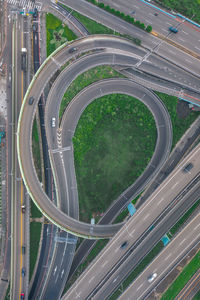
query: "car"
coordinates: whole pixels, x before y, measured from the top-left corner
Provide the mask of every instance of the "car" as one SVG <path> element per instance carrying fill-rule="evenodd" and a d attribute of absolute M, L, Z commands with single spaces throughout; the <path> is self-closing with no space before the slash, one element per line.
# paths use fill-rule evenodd
<path fill-rule="evenodd" d="M 54 127 L 56 126 L 56 118 L 54 117 L 52 117 L 51 122 L 51 126 Z"/>
<path fill-rule="evenodd" d="M 32 105 L 34 101 L 34 97 L 30 97 L 28 102 L 30 106 L 31 105 Z"/>
<path fill-rule="evenodd" d="M 22 297 L 19 299 L 24 300 L 25 298 L 25 294 L 23 293 L 22 292 L 20 296 Z"/>
<path fill-rule="evenodd" d="M 154 13 L 155 16 L 158 16 L 158 13 Z"/>
<path fill-rule="evenodd" d="M 169 30 L 174 33 L 177 33 L 178 31 L 178 29 L 174 27 L 170 26 L 172 27 L 169 27 Z"/>
<path fill-rule="evenodd" d="M 38 12 L 37 8 L 34 8 L 33 17 L 35 20 L 38 16 Z"/>
<path fill-rule="evenodd" d="M 72 53 L 78 50 L 76 47 L 73 47 L 69 49 L 69 53 Z"/>
<path fill-rule="evenodd" d="M 24 266 L 21 271 L 22 275 L 22 277 L 25 277 L 26 273 L 26 270 Z"/>
<path fill-rule="evenodd" d="M 26 248 L 23 244 L 22 249 L 22 254 L 25 255 L 25 252 Z"/>
<path fill-rule="evenodd" d="M 188 163 L 183 169 L 184 174 L 185 173 L 187 173 L 193 168 L 193 164 L 192 163 Z"/>
<path fill-rule="evenodd" d="M 122 243 L 120 247 L 121 249 L 125 249 L 128 245 L 128 242 L 126 241 Z"/>
<path fill-rule="evenodd" d="M 33 24 L 32 28 L 35 33 L 37 30 L 37 24 Z"/>
<path fill-rule="evenodd" d="M 148 278 L 148 282 L 150 283 L 157 277 L 157 273 L 155 273 L 151 274 Z"/>
<path fill-rule="evenodd" d="M 23 204 L 21 207 L 22 213 L 25 213 L 26 206 Z"/>

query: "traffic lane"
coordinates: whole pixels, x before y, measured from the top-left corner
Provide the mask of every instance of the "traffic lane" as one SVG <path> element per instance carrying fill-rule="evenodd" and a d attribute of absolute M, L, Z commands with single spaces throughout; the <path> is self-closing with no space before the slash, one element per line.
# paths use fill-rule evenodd
<path fill-rule="evenodd" d="M 59 232 L 56 237 L 58 239 L 54 256 L 53 264 L 51 264 L 50 269 L 48 273 L 48 277 L 46 279 L 46 283 L 47 284 L 43 285 L 43 290 L 41 296 L 42 299 L 60 299 L 62 293 L 67 279 L 72 262 L 73 259 L 76 246 L 76 242 L 72 243 L 68 243 L 67 239 L 72 239 L 76 240 L 76 237 L 73 236 L 65 232 Z M 61 238 L 60 242 L 59 238 Z"/>
<path fill-rule="evenodd" d="M 153 46 L 152 41 L 156 39 L 157 38 L 153 37 L 144 31 L 129 23 L 103 10 L 96 6 L 92 5 L 92 4 L 85 1 L 83 2 L 79 0 L 63 0 L 58 2 L 61 3 L 65 5 L 94 20 L 112 29 L 125 34 L 128 34 L 134 37 L 142 38 L 142 41 L 143 45 L 151 47 Z"/>
<path fill-rule="evenodd" d="M 183 98 L 187 101 L 189 101 L 198 105 L 199 105 L 200 97 L 200 92 L 194 92 L 192 89 L 188 88 L 184 88 L 181 84 L 177 84 L 173 82 L 167 80 L 161 79 L 158 77 L 152 75 L 145 72 L 139 72 L 133 68 L 126 68 L 126 67 L 120 71 L 121 73 L 130 79 L 132 79 L 139 84 L 141 84 L 154 91 L 158 91 L 166 94 L 174 96 L 178 98 L 182 97 Z"/>
<path fill-rule="evenodd" d="M 192 88 L 196 91 L 200 91 L 199 84 L 200 79 L 196 77 L 183 70 L 182 69 L 180 73 L 180 68 L 179 68 L 173 64 L 167 62 L 161 58 L 157 58 L 153 53 L 148 59 L 148 60 L 143 62 L 138 68 L 138 69 L 151 74 L 167 80 L 171 81 L 175 83 L 181 84 L 187 88 Z"/>
<path fill-rule="evenodd" d="M 110 6 L 115 8 L 120 11 L 130 15 L 137 20 L 141 21 L 146 25 L 151 25 L 153 28 L 153 30 L 163 34 L 164 35 L 168 35 L 170 32 L 168 28 L 172 26 L 174 27 L 178 27 L 178 34 L 169 34 L 172 39 L 177 41 L 191 50 L 196 51 L 195 46 L 199 38 L 199 34 L 200 30 L 196 27 L 190 23 L 183 21 L 183 19 L 179 18 L 172 14 L 168 15 L 164 11 L 160 11 L 159 8 L 154 7 L 150 4 L 156 5 L 154 3 L 150 3 L 143 1 L 129 1 L 125 3 L 121 0 L 117 0 L 114 2 L 108 0 L 104 0 L 103 3 L 109 3 Z"/>
<path fill-rule="evenodd" d="M 88 31 L 79 20 L 74 17 L 69 11 L 65 9 L 57 3 L 58 4 L 51 3 L 51 7 L 54 9 L 55 9 L 60 13 L 67 19 L 70 21 L 68 22 L 73 22 L 82 34 L 86 36 L 90 34 Z"/>
<path fill-rule="evenodd" d="M 73 285 L 66 294 L 63 299 L 70 299 L 76 295 L 74 294 L 80 293 L 82 298 L 88 296 L 88 289 L 87 292 L 83 290 L 83 286 L 94 279 L 94 273 L 95 275 L 95 283 L 100 282 L 109 271 L 119 260 L 122 255 L 121 251 L 117 251 L 125 240 L 129 242 L 127 249 L 128 250 L 133 243 L 151 226 L 153 220 L 155 220 L 162 212 L 176 195 L 182 191 L 187 185 L 189 177 L 191 181 L 199 171 L 197 166 L 198 164 L 198 158 L 200 151 L 197 147 L 191 152 L 185 160 L 183 160 L 179 167 L 174 170 L 169 178 L 168 178 L 159 186 L 146 203 L 141 206 L 140 210 L 135 212 L 134 218 L 130 218 L 118 233 L 117 236 L 112 239 L 91 265 L 79 278 L 76 282 L 76 286 Z M 193 174 L 187 174 L 187 179 L 182 171 L 182 167 L 189 161 L 192 162 L 196 167 L 192 169 Z M 107 257 L 112 257 L 112 260 L 107 260 Z M 99 268 L 101 268 L 101 272 L 98 272 Z M 127 239 L 123 239 L 125 235 Z M 90 286 L 90 290 L 94 287 Z M 154 204 L 156 204 L 156 210 L 154 205 Z"/>
<path fill-rule="evenodd" d="M 160 240 L 164 235 L 180 218 L 199 198 L 200 187 L 198 183 L 197 186 L 195 186 L 183 197 L 170 209 L 164 215 L 160 217 L 160 221 L 150 233 L 146 238 L 142 238 L 142 242 L 137 247 L 135 244 L 133 249 L 129 250 L 130 254 L 126 261 L 122 262 L 118 268 L 115 267 L 109 276 L 107 276 L 104 284 L 99 291 L 95 294 L 94 299 L 98 300 L 103 299 L 107 299 L 118 286 L 139 263 Z"/>
<path fill-rule="evenodd" d="M 113 29 L 121 33 L 128 34 L 128 35 L 142 39 L 142 45 L 149 49 L 154 49 L 155 45 L 160 43 L 160 39 L 159 39 L 154 36 L 150 34 L 146 34 L 143 30 L 136 31 L 136 26 L 130 24 L 120 19 L 95 6 L 90 3 L 84 1 L 84 3 L 79 0 L 64 0 L 59 2 L 64 4 L 74 9 L 90 18 L 94 19 L 95 21 L 98 20 L 98 22 L 104 24 L 104 25 Z M 186 65 L 183 59 L 180 63 L 180 58 L 175 55 L 177 54 L 169 53 L 168 52 L 169 43 L 166 48 L 160 47 L 158 54 L 165 57 L 167 51 L 166 58 L 170 61 L 182 67 Z M 187 65 L 189 64 L 189 68 L 187 67 L 187 70 L 191 70 L 194 68 L 196 71 L 196 67 L 194 63 L 191 65 L 187 61 Z M 182 59 L 185 55 L 185 53 L 181 51 Z M 197 67 L 197 74 L 199 74 L 199 70 Z M 187 56 L 188 58 L 188 53 Z"/>
<path fill-rule="evenodd" d="M 133 283 L 122 295 L 119 299 L 133 300 L 144 299 L 158 284 L 165 277 L 169 271 L 173 269 L 178 262 L 186 255 L 199 240 L 200 234 L 199 228 L 200 224 L 200 215 L 198 214 L 184 229 L 184 230 L 179 233 L 163 250 L 153 261 L 136 279 Z M 157 278 L 150 284 L 147 279 L 151 274 L 156 273 L 158 274 Z"/>
<path fill-rule="evenodd" d="M 154 50 L 154 53 L 159 55 L 165 59 L 168 60 L 176 65 L 176 66 L 181 67 L 191 73 L 199 77 L 200 75 L 199 64 L 199 60 L 192 56 L 173 46 L 163 41 L 159 46 L 159 47 Z"/>

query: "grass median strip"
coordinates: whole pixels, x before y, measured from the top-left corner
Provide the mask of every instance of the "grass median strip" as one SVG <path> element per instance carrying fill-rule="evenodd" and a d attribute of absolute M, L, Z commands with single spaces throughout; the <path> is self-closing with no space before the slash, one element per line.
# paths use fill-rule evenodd
<path fill-rule="evenodd" d="M 200 250 L 185 268 L 184 266 L 184 268 L 181 273 L 173 283 L 170 287 L 163 295 L 161 298 L 161 300 L 163 300 L 174 299 L 186 284 L 195 273 L 200 267 Z"/>

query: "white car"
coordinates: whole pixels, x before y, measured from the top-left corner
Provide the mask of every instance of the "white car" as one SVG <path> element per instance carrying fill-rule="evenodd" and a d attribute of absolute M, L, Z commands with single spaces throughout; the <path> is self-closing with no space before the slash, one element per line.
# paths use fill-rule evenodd
<path fill-rule="evenodd" d="M 56 118 L 54 117 L 52 117 L 51 122 L 51 126 L 54 127 L 56 126 Z"/>
<path fill-rule="evenodd" d="M 148 282 L 150 283 L 157 277 L 157 273 L 154 273 L 148 277 Z"/>

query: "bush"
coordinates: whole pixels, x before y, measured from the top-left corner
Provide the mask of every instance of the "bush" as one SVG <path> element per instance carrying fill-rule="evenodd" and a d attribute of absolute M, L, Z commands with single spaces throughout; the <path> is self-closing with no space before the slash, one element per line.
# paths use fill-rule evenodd
<path fill-rule="evenodd" d="M 149 25 L 146 27 L 146 31 L 150 33 L 152 31 L 152 27 L 153 26 Z"/>

